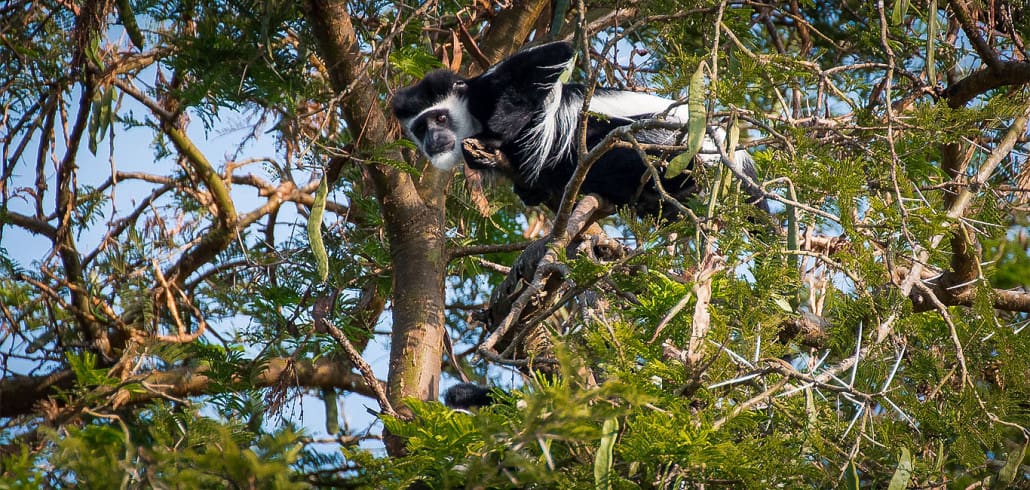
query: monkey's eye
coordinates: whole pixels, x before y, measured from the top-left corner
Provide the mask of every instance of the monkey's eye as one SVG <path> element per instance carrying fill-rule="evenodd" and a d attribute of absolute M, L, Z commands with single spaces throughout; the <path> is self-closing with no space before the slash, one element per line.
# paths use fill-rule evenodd
<path fill-rule="evenodd" d="M 444 124 L 448 122 L 448 118 L 447 114 L 443 113 L 442 113 L 435 115 L 435 120 L 437 123 Z"/>

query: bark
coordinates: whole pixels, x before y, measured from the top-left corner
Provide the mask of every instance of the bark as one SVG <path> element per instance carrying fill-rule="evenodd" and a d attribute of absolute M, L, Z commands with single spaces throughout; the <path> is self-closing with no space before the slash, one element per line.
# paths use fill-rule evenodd
<path fill-rule="evenodd" d="M 961 306 L 970 307 L 974 306 L 977 294 L 983 290 L 953 272 L 946 272 L 937 280 L 931 282 L 923 281 L 939 302 L 947 306 Z M 1015 312 L 1030 312 L 1030 293 L 1022 291 L 992 289 L 990 291 L 993 307 L 1000 310 Z M 918 312 L 934 310 L 935 306 L 933 300 L 927 296 L 925 292 L 913 289 L 910 295 L 914 309 Z"/>
<path fill-rule="evenodd" d="M 479 44 L 482 52 L 490 63 L 496 63 L 522 46 L 533 27 L 535 22 L 549 2 L 545 0 L 516 0 L 511 7 L 498 14 L 491 23 L 490 29 Z"/>
<path fill-rule="evenodd" d="M 369 171 L 377 198 L 382 207 L 385 229 L 393 265 L 393 325 L 387 394 L 390 401 L 401 416 L 411 414 L 402 404 L 404 398 L 435 399 L 438 395 L 444 336 L 444 281 L 447 262 L 445 207 L 446 195 L 453 172 L 441 172 L 429 165 L 417 181 L 405 172 L 386 166 L 370 166 Z M 314 34 L 319 52 L 329 71 L 333 88 L 342 95 L 341 108 L 349 128 L 354 134 L 355 152 L 369 154 L 400 137 L 398 128 L 380 102 L 378 88 L 362 63 L 367 57 L 362 54 L 345 2 L 338 0 L 307 0 L 304 5 L 305 13 Z M 538 0 L 520 1 L 495 17 L 491 32 L 481 44 L 493 62 L 520 46 L 546 2 Z M 385 440 L 389 454 L 403 454 L 403 442 L 389 436 Z M 377 152 L 380 158 L 404 160 L 399 151 Z"/>
<path fill-rule="evenodd" d="M 943 93 L 948 106 L 955 109 L 964 107 L 978 96 L 1003 87 L 1030 84 L 1030 63 L 1022 61 L 1002 61 L 997 51 L 985 41 L 964 1 L 960 0 L 950 0 L 949 4 L 963 30 L 984 64 L 983 68 L 951 84 Z M 975 280 L 979 273 L 980 251 L 973 235 L 960 224 L 951 233 L 949 239 L 952 251 L 951 270 L 945 273 L 941 280 L 926 284 L 943 304 L 971 306 L 976 295 Z M 970 145 L 963 143 L 950 143 L 942 145 L 942 168 L 955 183 L 964 184 L 966 168 L 972 155 Z M 996 308 L 1012 311 L 1026 311 L 1030 304 L 1027 294 L 1011 291 L 995 290 L 993 299 Z M 934 308 L 932 302 L 920 291 L 913 291 L 912 298 L 915 308 L 920 311 Z M 963 193 L 950 193 L 945 195 L 945 204 L 950 210 Z"/>
<path fill-rule="evenodd" d="M 94 349 L 108 359 L 113 358 L 112 347 L 104 322 L 92 312 L 90 295 L 87 291 L 83 267 L 72 230 L 72 218 L 76 204 L 76 185 L 77 155 L 86 127 L 90 110 L 90 102 L 96 89 L 95 66 L 90 65 L 86 52 L 94 39 L 104 28 L 104 20 L 112 5 L 108 0 L 85 2 L 77 13 L 73 35 L 76 43 L 71 65 L 73 70 L 81 77 L 83 91 L 80 98 L 77 114 L 67 141 L 67 148 L 57 172 L 56 214 L 59 222 L 53 242 L 61 260 L 69 285 L 71 304 L 79 329 Z"/>
<path fill-rule="evenodd" d="M 438 396 L 444 329 L 444 275 L 446 266 L 445 209 L 446 190 L 453 172 L 441 172 L 431 167 L 426 168 L 421 180 L 417 182 L 409 174 L 388 166 L 371 166 L 369 170 L 376 195 L 381 206 L 393 265 L 393 326 L 387 392 L 389 400 L 401 416 L 411 414 L 402 404 L 403 398 L 434 399 Z M 368 155 L 399 137 L 397 125 L 388 116 L 378 97 L 377 86 L 368 73 L 345 2 L 336 0 L 308 0 L 304 5 L 305 13 L 315 35 L 318 49 L 330 73 L 333 88 L 344 96 L 341 103 L 343 115 L 354 138 L 356 152 Z M 387 436 L 385 440 L 389 454 L 403 454 L 403 441 Z M 400 161 L 404 156 L 398 151 L 391 151 L 379 156 Z"/>
<path fill-rule="evenodd" d="M 565 248 L 568 256 L 572 257 L 583 251 L 596 259 L 610 262 L 622 258 L 624 251 L 618 243 L 609 239 L 594 221 L 608 214 L 608 203 L 594 195 L 588 195 L 581 200 L 568 220 L 566 229 L 559 239 L 546 237 L 529 244 L 516 260 L 503 282 L 494 289 L 488 307 L 474 315 L 475 319 L 483 323 L 490 334 L 479 348 L 479 353 L 489 360 L 518 366 L 526 372 L 530 370 L 550 375 L 557 364 L 549 331 L 543 320 L 554 315 L 555 300 L 567 285 L 565 269 L 554 250 Z"/>

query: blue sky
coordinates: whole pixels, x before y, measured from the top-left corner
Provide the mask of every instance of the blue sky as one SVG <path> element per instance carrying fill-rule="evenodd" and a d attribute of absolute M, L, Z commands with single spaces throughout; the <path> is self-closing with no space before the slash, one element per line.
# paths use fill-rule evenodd
<path fill-rule="evenodd" d="M 174 157 L 155 159 L 154 132 L 148 127 L 127 128 L 116 123 L 113 133 L 115 155 L 111 154 L 110 135 L 101 142 L 94 156 L 83 143 L 77 155 L 79 188 L 99 185 L 111 177 L 112 170 L 167 175 L 176 170 Z M 206 131 L 199 118 L 193 117 L 187 134 L 215 166 L 221 169 L 236 153 L 241 141 L 251 135 L 253 115 L 222 108 L 217 126 Z M 114 200 L 103 208 L 101 220 L 76 237 L 79 252 L 87 252 L 96 248 L 107 230 L 106 223 L 113 217 L 122 216 L 153 190 L 154 185 L 132 180 L 118 183 L 114 190 Z M 35 270 L 53 247 L 47 238 L 33 235 L 16 227 L 4 228 L 1 245 L 24 269 Z M 282 410 L 282 416 L 303 426 L 313 438 L 329 437 L 325 430 L 325 409 L 320 398 L 304 396 Z M 374 418 L 367 412 L 378 408 L 375 401 L 358 395 L 340 396 L 340 412 L 352 429 L 360 432 L 374 423 Z M 238 154 L 240 159 L 268 157 L 281 159 L 272 134 L 266 134 L 268 127 L 260 127 Z M 389 353 L 388 336 L 377 336 L 366 349 L 365 356 L 380 379 L 386 379 Z M 278 216 L 277 238 L 281 240 L 290 233 L 305 233 L 306 217 L 299 214 L 295 205 L 287 204 L 282 207 Z M 233 186 L 232 193 L 239 213 L 248 212 L 265 202 L 253 187 Z M 19 162 L 13 181 L 16 187 L 33 188 L 35 176 L 31 173 L 34 163 Z M 119 114 L 132 113 L 137 120 L 149 119 L 149 111 L 130 97 L 124 96 Z M 48 161 L 46 179 L 50 188 L 44 206 L 44 212 L 53 212 L 56 181 L 55 163 Z M 245 326 L 250 319 L 239 315 L 232 321 L 211 325 L 225 336 L 232 337 L 231 331 Z M 34 214 L 32 201 L 15 199 L 10 201 L 9 210 L 30 216 Z M 11 358 L 8 369 L 24 375 L 38 364 Z M 2 351 L 24 352 L 25 347 L 13 336 L 6 336 L 0 347 Z M 275 180 L 257 163 L 241 169 L 236 173 L 255 173 L 271 181 Z M 78 104 L 79 89 L 75 88 L 68 106 L 73 118 Z M 54 151 L 59 161 L 66 150 L 59 127 L 58 146 Z M 250 346 L 247 354 L 254 355 L 260 350 L 260 346 Z M 172 203 L 166 195 L 157 205 Z M 377 448 L 381 446 L 376 440 L 366 445 Z M 27 158 L 34 158 L 34 151 L 26 151 Z M 276 417 L 269 417 L 266 423 L 276 423 Z M 39 145 L 36 138 L 29 148 Z M 389 327 L 380 325 L 379 331 Z M 208 341 L 217 342 L 208 335 Z"/>

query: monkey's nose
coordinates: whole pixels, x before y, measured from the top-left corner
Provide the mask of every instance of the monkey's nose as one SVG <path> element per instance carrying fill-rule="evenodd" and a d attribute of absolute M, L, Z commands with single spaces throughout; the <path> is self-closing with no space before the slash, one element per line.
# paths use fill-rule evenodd
<path fill-rule="evenodd" d="M 429 133 L 425 146 L 426 152 L 430 156 L 454 150 L 455 139 L 452 133 L 443 131 L 434 131 Z"/>

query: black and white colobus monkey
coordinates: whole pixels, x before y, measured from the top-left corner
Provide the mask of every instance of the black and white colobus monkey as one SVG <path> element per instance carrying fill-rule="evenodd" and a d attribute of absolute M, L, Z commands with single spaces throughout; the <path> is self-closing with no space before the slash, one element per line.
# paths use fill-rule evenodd
<path fill-rule="evenodd" d="M 473 137 L 493 150 L 500 150 L 510 162 L 510 168 L 485 166 L 468 157 L 469 167 L 499 171 L 513 181 L 516 193 L 526 205 L 544 204 L 556 210 L 563 193 L 577 166 L 577 128 L 585 90 L 581 84 L 561 84 L 559 77 L 572 63 L 574 51 L 569 43 L 555 42 L 524 50 L 500 62 L 479 76 L 467 79 L 447 70 L 432 71 L 416 84 L 396 93 L 391 106 L 407 134 L 436 167 L 448 171 L 464 159 L 462 140 Z M 632 206 L 641 216 L 667 211 L 638 152 L 629 148 L 616 148 L 607 152 L 593 165 L 581 188 L 583 194 L 595 193 L 617 206 Z M 594 92 L 588 108 L 587 144 L 593 147 L 613 129 L 639 120 L 663 117 L 669 120 L 687 122 L 686 105 L 674 106 L 674 101 L 649 94 L 597 88 Z M 649 129 L 636 133 L 638 142 L 665 145 L 677 145 L 686 139 L 681 131 Z M 662 188 L 673 197 L 681 200 L 696 192 L 694 180 L 688 174 L 661 179 Z M 698 157 L 706 164 L 718 164 L 720 157 L 714 142 L 707 137 Z M 752 160 L 746 152 L 738 151 L 734 159 L 742 172 L 757 180 Z M 753 203 L 765 211 L 769 211 L 760 192 L 746 187 Z"/>
<path fill-rule="evenodd" d="M 481 407 L 489 405 L 495 402 L 492 390 L 472 383 L 460 383 L 449 388 L 444 395 L 444 402 L 446 406 L 456 409 L 466 409 Z"/>

